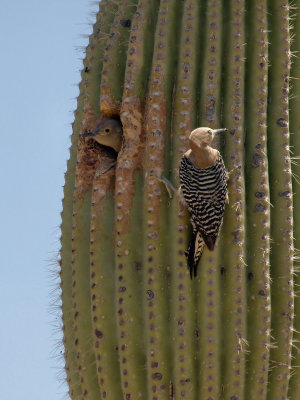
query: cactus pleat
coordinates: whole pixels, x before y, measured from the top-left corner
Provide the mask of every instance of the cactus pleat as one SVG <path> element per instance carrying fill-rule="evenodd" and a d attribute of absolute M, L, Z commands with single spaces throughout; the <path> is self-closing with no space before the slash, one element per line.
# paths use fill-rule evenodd
<path fill-rule="evenodd" d="M 169 284 L 170 268 L 168 255 L 169 247 L 162 244 L 167 242 L 168 232 L 166 221 L 168 220 L 167 193 L 158 178 L 164 175 L 169 177 L 169 158 L 164 155 L 169 153 L 172 109 L 172 99 L 175 76 L 171 72 L 176 63 L 177 37 L 180 24 L 177 23 L 181 4 L 178 0 L 163 0 L 160 4 L 157 22 L 152 65 L 145 114 L 145 133 L 146 137 L 145 168 L 146 173 L 144 207 L 146 217 L 144 221 L 145 236 L 144 249 L 144 291 L 147 297 L 145 308 L 146 317 L 145 329 L 148 375 L 148 384 L 147 391 L 149 398 L 169 399 L 169 386 L 171 379 L 171 367 L 169 334 Z"/>
<path fill-rule="evenodd" d="M 269 260 L 270 246 L 270 205 L 268 176 L 267 137 L 267 113 L 268 93 L 267 89 L 268 75 L 268 34 L 266 1 L 262 0 L 258 2 L 249 4 L 249 20 L 247 26 L 247 41 L 249 45 L 247 51 L 248 69 L 249 73 L 246 79 L 246 144 L 245 176 L 247 188 L 246 194 L 247 208 L 246 212 L 247 220 L 247 251 L 246 256 L 248 288 L 248 311 L 247 323 L 251 327 L 247 332 L 248 348 L 247 359 L 246 392 L 249 399 L 265 399 L 267 391 L 269 358 L 271 309 L 270 304 L 270 276 L 269 272 L 270 264 Z"/>
<path fill-rule="evenodd" d="M 141 398 L 145 392 L 147 384 L 146 369 L 140 367 L 146 363 L 145 340 L 142 333 L 144 320 L 140 313 L 144 295 L 141 269 L 143 254 L 142 249 L 143 243 L 140 233 L 143 211 L 143 176 L 141 166 L 143 161 L 144 147 L 143 113 L 145 105 L 144 97 L 147 91 L 147 78 L 150 72 L 153 49 L 153 36 L 157 14 L 158 1 L 145 2 L 139 2 L 136 12 L 132 20 L 132 29 L 129 41 L 129 48 L 126 67 L 121 117 L 126 145 L 119 155 L 119 160 L 116 172 L 116 209 L 115 228 L 117 248 L 116 255 L 116 264 L 117 268 L 116 279 L 116 294 L 118 305 L 117 314 L 119 329 L 118 329 L 123 391 L 128 398 Z M 134 249 L 132 243 L 138 244 Z"/>
<path fill-rule="evenodd" d="M 292 335 L 294 307 L 293 278 L 293 220 L 291 167 L 289 133 L 289 100 L 290 52 L 290 31 L 289 8 L 288 1 L 273 1 L 270 7 L 271 16 L 270 25 L 271 29 L 270 38 L 270 62 L 272 66 L 269 76 L 268 134 L 268 154 L 270 164 L 277 167 L 269 169 L 271 212 L 271 236 L 273 243 L 270 257 L 271 265 L 271 318 L 272 338 L 274 345 L 270 351 L 270 368 L 268 400 L 287 398 L 291 364 Z M 282 28 L 278 30 L 275 28 L 279 23 Z"/>
<path fill-rule="evenodd" d="M 240 0 L 231 0 L 228 11 L 224 9 L 224 29 L 227 33 L 224 51 L 228 55 L 225 59 L 223 125 L 229 128 L 229 132 L 226 139 L 225 154 L 225 164 L 230 173 L 228 185 L 229 197 L 229 205 L 225 212 L 224 218 L 222 255 L 224 272 L 223 292 L 224 304 L 222 311 L 224 332 L 222 345 L 225 350 L 223 360 L 223 383 L 224 399 L 243 399 L 245 372 L 246 329 L 245 296 L 246 292 L 245 273 L 246 266 L 245 259 L 245 194 L 244 171 L 244 105 L 245 43 L 244 20 L 245 16 L 244 1 Z"/>
<path fill-rule="evenodd" d="M 197 353 L 194 339 L 196 330 L 195 296 L 192 289 L 193 283 L 187 277 L 186 259 L 184 253 L 187 247 L 186 233 L 188 225 L 188 218 L 186 210 L 179 205 L 178 201 L 172 201 L 170 217 L 170 236 L 171 242 L 170 253 L 170 262 L 173 267 L 171 278 L 171 291 L 172 295 L 171 310 L 171 325 L 173 376 L 170 390 L 173 396 L 180 395 L 192 399 L 197 399 L 197 381 L 198 373 L 195 368 Z M 172 123 L 172 148 L 173 156 L 171 174 L 170 178 L 175 186 L 179 187 L 178 166 L 182 155 L 187 149 L 188 143 L 187 139 L 196 122 L 196 111 L 197 67 L 199 58 L 199 43 L 192 40 L 194 36 L 199 36 L 200 28 L 199 23 L 200 1 L 186 1 L 183 8 L 182 15 L 180 49 L 177 68 L 177 81 L 174 102 L 174 111 Z"/>
<path fill-rule="evenodd" d="M 292 365 L 294 368 L 291 375 L 289 394 L 289 399 L 296 399 L 300 397 L 300 371 L 298 366 L 300 365 L 300 319 L 299 315 L 300 305 L 299 287 L 300 283 L 299 270 L 300 231 L 300 214 L 299 210 L 300 204 L 300 188 L 299 184 L 300 180 L 299 154 L 300 144 L 300 95 L 300 59 L 299 55 L 300 51 L 300 15 L 299 10 L 292 9 L 291 11 L 293 28 L 292 33 L 294 37 L 292 44 L 292 56 L 291 75 L 291 91 L 289 104 L 290 114 L 291 149 L 292 159 L 293 185 L 293 210 L 295 257 L 295 272 L 294 276 L 295 294 L 294 301 L 295 315 L 293 335 L 293 339 L 294 345 L 292 351 Z"/>
<path fill-rule="evenodd" d="M 65 175 L 64 195 L 63 206 L 61 230 L 62 231 L 61 238 L 61 275 L 62 304 L 63 320 L 63 342 L 66 349 L 65 354 L 65 367 L 70 396 L 75 399 L 80 397 L 81 391 L 80 379 L 77 367 L 75 344 L 75 333 L 73 330 L 73 312 L 72 289 L 72 270 L 71 266 L 72 260 L 72 224 L 73 202 L 73 196 L 75 181 L 75 174 L 77 150 L 77 143 L 82 121 L 82 115 L 84 91 L 83 83 L 80 84 L 80 94 L 77 103 L 78 108 L 75 114 L 75 121 L 73 127 L 72 145 L 70 149 L 70 157 L 67 166 L 67 171 Z"/>
<path fill-rule="evenodd" d="M 299 126 L 300 58 L 291 59 L 291 51 L 300 52 L 299 11 L 291 8 L 287 0 L 228 0 L 221 2 L 210 0 L 103 0 L 91 35 L 84 62 L 65 183 L 62 218 L 61 278 L 65 366 L 70 398 L 74 400 L 88 399 L 215 400 L 283 400 L 300 398 L 300 317 L 300 297 L 295 297 L 300 281 L 292 265 L 300 245 L 300 216 L 299 164 L 290 162 L 300 154 Z M 197 126 L 224 127 L 230 129 L 213 144 L 220 150 L 229 173 L 229 202 L 226 206 L 222 230 L 215 250 L 211 252 L 205 248 L 198 269 L 198 276 L 191 281 L 184 255 L 191 231 L 188 213 L 175 194 L 171 197 L 161 178 L 167 177 L 177 189 L 179 185 L 178 168 L 183 153 L 189 149 L 188 134 Z M 123 129 L 123 145 L 119 154 L 79 134 L 93 131 L 97 122 L 107 118 L 120 119 Z"/>
<path fill-rule="evenodd" d="M 221 372 L 221 339 L 218 333 L 220 328 L 220 280 L 219 257 L 220 247 L 217 245 L 214 253 L 205 250 L 199 266 L 199 276 L 196 307 L 198 311 L 197 314 L 197 325 L 199 337 L 197 344 L 199 363 L 199 375 L 198 396 L 195 398 L 219 398 L 220 394 Z M 207 1 L 205 12 L 205 28 L 202 34 L 202 40 L 204 43 L 203 53 L 199 55 L 203 60 L 200 86 L 201 90 L 199 109 L 199 119 L 198 126 L 208 126 L 214 128 L 220 127 L 221 120 L 220 116 L 221 102 L 220 92 L 221 88 L 222 52 L 222 3 L 214 1 Z M 220 138 L 216 138 L 215 146 L 220 142 Z"/>

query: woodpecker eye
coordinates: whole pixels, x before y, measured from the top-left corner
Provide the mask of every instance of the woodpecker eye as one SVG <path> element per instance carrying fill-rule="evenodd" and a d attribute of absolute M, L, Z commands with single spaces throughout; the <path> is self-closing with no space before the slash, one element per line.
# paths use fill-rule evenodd
<path fill-rule="evenodd" d="M 107 127 L 105 130 L 106 133 L 109 133 L 110 131 L 109 127 L 108 129 Z"/>
<path fill-rule="evenodd" d="M 214 132 L 212 130 L 208 130 L 208 132 L 210 135 Z"/>

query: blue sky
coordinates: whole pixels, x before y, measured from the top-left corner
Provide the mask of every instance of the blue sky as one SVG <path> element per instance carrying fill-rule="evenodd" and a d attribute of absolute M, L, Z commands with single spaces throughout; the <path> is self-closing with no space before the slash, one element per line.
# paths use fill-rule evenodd
<path fill-rule="evenodd" d="M 54 260 L 59 249 L 59 232 L 62 190 L 69 151 L 71 130 L 84 52 L 88 40 L 85 35 L 90 34 L 98 5 L 87 0 L 12 0 L 1 0 L 0 29 L 1 56 L 0 69 L 0 115 L 1 137 L 0 178 L 1 185 L 0 204 L 1 213 L 0 234 L 1 264 L 0 293 L 0 314 L 1 318 L 0 333 L 0 391 L 2 400 L 53 400 L 66 398 L 67 387 L 62 382 L 62 362 L 53 355 L 60 351 L 55 344 L 60 341 L 59 329 L 55 328 L 59 322 L 59 317 L 51 315 L 50 304 L 54 298 L 51 260 Z"/>

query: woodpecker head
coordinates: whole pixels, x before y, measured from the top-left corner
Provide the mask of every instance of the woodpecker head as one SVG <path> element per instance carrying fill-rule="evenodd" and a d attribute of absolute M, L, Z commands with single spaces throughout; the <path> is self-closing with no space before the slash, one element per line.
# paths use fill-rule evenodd
<path fill-rule="evenodd" d="M 92 138 L 99 143 L 106 146 L 113 148 L 116 152 L 120 151 L 122 144 L 122 126 L 119 120 L 112 119 L 103 119 L 95 126 L 94 131 L 85 133 L 80 136 Z"/>
<path fill-rule="evenodd" d="M 198 147 L 204 147 L 211 144 L 216 134 L 227 131 L 227 129 L 225 128 L 219 129 L 215 129 L 215 130 L 208 127 L 199 127 L 192 131 L 189 137 L 189 141 L 190 145 L 191 148 L 195 146 Z"/>

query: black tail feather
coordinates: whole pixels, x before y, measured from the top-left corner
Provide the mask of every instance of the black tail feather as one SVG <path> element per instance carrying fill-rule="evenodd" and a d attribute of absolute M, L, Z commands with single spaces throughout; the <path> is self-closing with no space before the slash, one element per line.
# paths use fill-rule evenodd
<path fill-rule="evenodd" d="M 203 251 L 204 242 L 202 238 L 200 233 L 196 231 L 193 231 L 192 236 L 189 243 L 187 251 L 185 253 L 187 259 L 187 263 L 190 274 L 191 279 L 195 278 L 197 275 L 197 267 Z"/>

